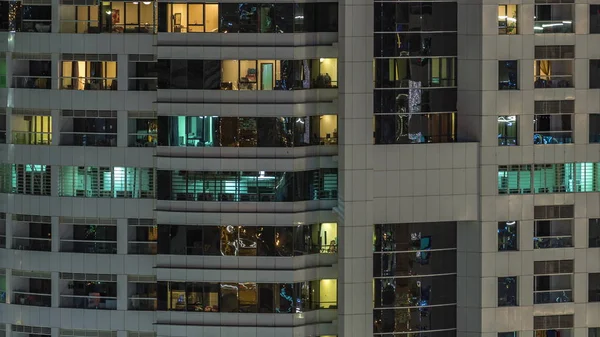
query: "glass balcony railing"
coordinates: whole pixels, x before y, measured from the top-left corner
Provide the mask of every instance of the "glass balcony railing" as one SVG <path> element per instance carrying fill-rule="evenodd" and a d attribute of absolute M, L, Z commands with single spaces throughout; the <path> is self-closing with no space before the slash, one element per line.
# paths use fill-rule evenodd
<path fill-rule="evenodd" d="M 13 137 L 12 144 L 29 145 L 51 145 L 52 139 L 52 132 L 33 132 L 13 131 Z"/>
<path fill-rule="evenodd" d="M 62 132 L 60 145 L 84 146 L 107 147 L 112 147 L 117 146 L 117 135 L 113 133 L 109 134 L 91 133 L 77 133 L 73 132 L 69 133 Z"/>
<path fill-rule="evenodd" d="M 128 254 L 139 255 L 156 255 L 157 253 L 157 243 L 156 241 L 152 241 L 144 242 L 137 241 L 135 242 L 129 242 L 128 245 Z"/>
<path fill-rule="evenodd" d="M 100 254 L 117 254 L 117 245 L 116 241 L 101 241 L 97 240 L 95 241 L 73 240 L 61 240 L 60 246 L 61 252 L 83 253 Z"/>
<path fill-rule="evenodd" d="M 60 295 L 60 307 L 65 308 L 92 309 L 117 310 L 117 296 L 92 296 L 70 295 Z"/>
<path fill-rule="evenodd" d="M 572 289 L 566 289 L 564 290 L 558 290 L 538 291 L 534 291 L 534 304 L 541 304 L 560 303 L 573 302 L 572 295 Z"/>
<path fill-rule="evenodd" d="M 22 291 L 13 291 L 14 297 L 13 304 L 34 306 L 49 307 L 51 306 L 51 294 L 46 294 L 34 293 Z"/>
<path fill-rule="evenodd" d="M 50 33 L 51 31 L 51 25 L 52 21 L 50 20 L 26 20 L 24 19 L 21 26 L 21 32 L 29 32 L 46 33 Z"/>
<path fill-rule="evenodd" d="M 573 131 L 534 131 L 533 143 L 534 145 L 551 144 L 569 144 L 573 143 Z"/>
<path fill-rule="evenodd" d="M 128 85 L 128 90 L 131 91 L 156 91 L 157 89 L 157 79 L 155 78 L 129 78 Z"/>
<path fill-rule="evenodd" d="M 61 89 L 68 90 L 117 90 L 117 78 L 99 78 L 67 77 L 61 77 Z"/>
<path fill-rule="evenodd" d="M 555 33 L 574 33 L 572 21 L 568 20 L 549 20 L 547 21 L 534 21 L 534 33 L 538 34 Z"/>
<path fill-rule="evenodd" d="M 35 238 L 17 237 L 13 237 L 13 241 L 12 246 L 13 249 L 23 250 L 38 251 L 51 251 L 51 238 Z"/>
<path fill-rule="evenodd" d="M 156 297 L 144 297 L 144 294 L 139 296 L 134 296 L 129 299 L 129 305 L 128 310 L 144 311 L 156 311 L 157 307 L 157 301 Z"/>
<path fill-rule="evenodd" d="M 573 88 L 574 83 L 573 80 L 573 75 L 553 75 L 549 76 L 543 75 L 545 76 L 538 76 L 534 77 L 534 88 Z"/>
<path fill-rule="evenodd" d="M 572 236 L 568 235 L 569 236 L 540 236 L 534 237 L 534 248 L 537 249 L 561 248 L 573 247 Z"/>
<path fill-rule="evenodd" d="M 51 76 L 12 76 L 12 88 L 38 89 L 51 89 Z"/>

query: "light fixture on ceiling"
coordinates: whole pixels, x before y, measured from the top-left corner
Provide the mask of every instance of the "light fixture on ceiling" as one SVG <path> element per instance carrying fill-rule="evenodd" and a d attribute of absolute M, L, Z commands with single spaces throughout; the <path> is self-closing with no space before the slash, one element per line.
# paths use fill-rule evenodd
<path fill-rule="evenodd" d="M 149 5 L 152 3 L 148 1 L 144 1 L 146 2 L 141 2 L 145 5 Z"/>

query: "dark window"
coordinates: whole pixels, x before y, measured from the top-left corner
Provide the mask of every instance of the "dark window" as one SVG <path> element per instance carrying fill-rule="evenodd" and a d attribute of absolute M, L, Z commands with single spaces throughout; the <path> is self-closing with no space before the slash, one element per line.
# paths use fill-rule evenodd
<path fill-rule="evenodd" d="M 600 337 L 600 328 L 589 328 L 588 337 Z"/>
<path fill-rule="evenodd" d="M 499 334 L 498 332 L 498 337 L 518 337 L 518 332 L 500 332 Z"/>
<path fill-rule="evenodd" d="M 599 89 L 600 87 L 600 60 L 590 60 L 589 65 L 589 88 L 592 89 Z"/>
<path fill-rule="evenodd" d="M 517 277 L 502 277 L 498 279 L 498 307 L 511 306 L 518 306 L 518 297 L 517 292 L 518 286 L 517 281 Z"/>
<path fill-rule="evenodd" d="M 589 219 L 589 248 L 596 248 L 600 247 L 600 219 Z"/>
<path fill-rule="evenodd" d="M 573 118 L 574 108 L 573 101 L 536 101 L 534 113 L 534 136 L 533 143 L 537 145 L 546 144 L 568 144 L 573 142 Z"/>
<path fill-rule="evenodd" d="M 515 221 L 506 221 L 504 222 L 498 222 L 498 251 L 514 251 L 518 250 L 518 223 Z"/>
<path fill-rule="evenodd" d="M 375 85 L 376 88 L 409 88 L 417 85 L 420 87 L 451 87 L 456 86 L 456 58 L 388 58 L 384 59 L 375 59 L 375 76 L 376 80 Z"/>
<path fill-rule="evenodd" d="M 591 3 L 590 8 L 590 34 L 599 34 L 600 32 L 600 5 L 592 5 Z"/>
<path fill-rule="evenodd" d="M 411 57 L 420 56 L 424 57 L 447 56 L 457 56 L 457 33 L 423 33 L 415 32 L 405 33 L 399 32 L 394 34 L 386 33 L 375 33 L 374 40 L 374 57 Z"/>
<path fill-rule="evenodd" d="M 450 222 L 440 222 L 438 223 L 393 224 L 381 224 L 375 225 L 375 251 L 405 251 L 456 248 L 456 223 Z"/>
<path fill-rule="evenodd" d="M 535 4 L 534 23 L 534 33 L 538 34 L 545 33 L 574 33 L 574 24 L 573 20 L 574 16 L 574 5 L 571 3 L 555 3 L 551 4 Z"/>
<path fill-rule="evenodd" d="M 592 143 L 600 143 L 600 114 L 590 114 L 589 117 L 589 142 Z"/>
<path fill-rule="evenodd" d="M 457 30 L 457 6 L 456 2 L 405 2 L 400 3 L 386 2 L 375 3 L 374 11 L 375 13 L 374 32 L 381 32 L 430 31 L 451 32 Z"/>
<path fill-rule="evenodd" d="M 518 145 L 518 116 L 499 116 L 497 120 L 498 128 L 498 146 L 509 146 Z"/>
<path fill-rule="evenodd" d="M 410 113 L 395 115 L 375 115 L 375 144 L 400 144 L 423 143 L 444 143 L 456 141 L 456 126 L 455 113 L 421 114 L 411 114 Z"/>
<path fill-rule="evenodd" d="M 518 61 L 514 60 L 510 60 L 506 61 L 499 61 L 498 86 L 498 90 L 519 90 L 519 85 L 518 81 L 519 77 L 518 65 Z"/>
<path fill-rule="evenodd" d="M 589 280 L 588 284 L 589 296 L 588 301 L 591 302 L 600 302 L 600 273 L 590 273 L 588 274 Z"/>

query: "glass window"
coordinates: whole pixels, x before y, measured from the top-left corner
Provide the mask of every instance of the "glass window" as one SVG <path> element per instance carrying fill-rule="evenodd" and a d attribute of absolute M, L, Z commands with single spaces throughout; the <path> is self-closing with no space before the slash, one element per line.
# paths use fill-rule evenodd
<path fill-rule="evenodd" d="M 498 90 L 519 90 L 519 80 L 518 61 L 514 60 L 510 60 L 508 61 L 499 61 Z"/>
<path fill-rule="evenodd" d="M 511 165 L 507 166 L 501 165 L 498 170 L 498 194 L 524 194 L 531 193 L 531 186 L 532 180 L 531 165 Z"/>
<path fill-rule="evenodd" d="M 598 5 L 590 4 L 590 34 L 599 34 L 600 32 L 600 5 Z"/>
<path fill-rule="evenodd" d="M 589 88 L 592 89 L 599 89 L 600 87 L 600 60 L 590 60 L 589 63 Z"/>
<path fill-rule="evenodd" d="M 539 220 L 535 221 L 534 238 L 534 249 L 559 248 L 572 247 L 573 245 L 572 238 L 573 220 Z"/>
<path fill-rule="evenodd" d="M 498 222 L 498 251 L 518 251 L 518 223 L 515 221 L 507 221 L 505 222 Z"/>
<path fill-rule="evenodd" d="M 62 61 L 61 72 L 61 89 L 76 90 L 117 90 L 117 62 L 111 61 Z"/>
<path fill-rule="evenodd" d="M 589 248 L 596 248 L 600 247 L 600 219 L 589 219 Z"/>
<path fill-rule="evenodd" d="M 590 114 L 589 117 L 589 142 L 592 143 L 600 143 L 600 114 Z"/>
<path fill-rule="evenodd" d="M 538 34 L 545 33 L 574 33 L 573 23 L 574 13 L 574 5 L 567 3 L 563 4 L 560 3 L 556 4 L 535 4 L 534 21 L 534 33 Z"/>
<path fill-rule="evenodd" d="M 498 279 L 498 307 L 513 306 L 518 306 L 518 297 L 517 292 L 518 286 L 517 281 L 517 277 L 502 277 Z"/>
<path fill-rule="evenodd" d="M 600 273 L 589 273 L 588 276 L 589 280 L 588 284 L 589 294 L 588 302 L 600 302 Z"/>
<path fill-rule="evenodd" d="M 497 120 L 498 128 L 498 146 L 509 146 L 518 145 L 518 116 L 499 116 Z"/>
<path fill-rule="evenodd" d="M 600 328 L 589 328 L 588 337 L 600 337 Z"/>
<path fill-rule="evenodd" d="M 499 334 L 498 332 L 498 337 L 518 337 L 518 332 L 500 332 Z"/>
<path fill-rule="evenodd" d="M 572 290 L 572 284 L 573 274 L 561 274 L 555 275 L 534 275 L 534 304 L 561 303 L 573 301 Z"/>
<path fill-rule="evenodd" d="M 572 88 L 574 84 L 573 80 L 574 68 L 574 60 L 544 60 L 536 59 L 534 62 L 534 88 Z"/>
<path fill-rule="evenodd" d="M 498 33 L 501 35 L 513 35 L 518 34 L 518 20 L 517 22 L 518 14 L 518 5 L 510 5 L 502 4 L 498 6 Z"/>
<path fill-rule="evenodd" d="M 536 164 L 534 167 L 533 177 L 534 183 L 534 189 L 535 193 L 557 193 L 574 192 L 574 164 Z"/>

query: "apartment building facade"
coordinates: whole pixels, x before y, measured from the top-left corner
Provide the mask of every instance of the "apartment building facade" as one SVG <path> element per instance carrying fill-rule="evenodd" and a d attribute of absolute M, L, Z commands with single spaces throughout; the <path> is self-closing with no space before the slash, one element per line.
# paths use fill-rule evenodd
<path fill-rule="evenodd" d="M 0 2 L 0 331 L 4 336 L 91 337 L 277 336 L 311 337 L 343 336 L 496 337 L 600 337 L 600 135 L 600 0 L 280 1 L 270 3 L 154 1 L 24 0 Z"/>

